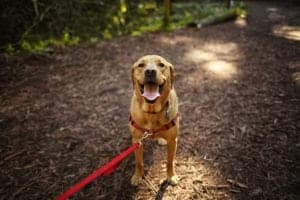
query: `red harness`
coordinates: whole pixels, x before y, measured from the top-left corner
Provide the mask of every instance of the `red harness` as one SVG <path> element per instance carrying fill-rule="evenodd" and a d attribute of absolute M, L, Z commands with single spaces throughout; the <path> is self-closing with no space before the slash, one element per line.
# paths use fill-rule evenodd
<path fill-rule="evenodd" d="M 142 127 L 134 121 L 131 114 L 130 113 L 129 120 L 130 124 L 135 128 L 143 132 L 144 133 L 149 133 L 153 135 L 154 135 L 162 131 L 166 131 L 175 126 L 177 122 L 177 120 L 179 117 L 179 113 L 177 113 L 175 117 L 170 121 L 166 124 L 159 128 L 155 130 L 149 130 Z"/>

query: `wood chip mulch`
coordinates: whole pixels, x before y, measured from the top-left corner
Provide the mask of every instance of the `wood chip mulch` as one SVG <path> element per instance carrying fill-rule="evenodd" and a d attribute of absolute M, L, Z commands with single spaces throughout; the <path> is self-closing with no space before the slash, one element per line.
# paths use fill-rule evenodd
<path fill-rule="evenodd" d="M 245 22 L 230 22 L 200 29 L 185 29 L 169 33 L 157 33 L 135 38 L 131 37 L 124 37 L 92 46 L 83 45 L 61 49 L 54 49 L 53 53 L 42 55 L 25 55 L 11 56 L 1 55 L 0 66 L 0 199 L 53 199 L 60 193 L 95 170 L 130 145 L 130 134 L 128 128 L 128 111 L 131 94 L 130 66 L 136 59 L 145 54 L 159 54 L 174 64 L 177 73 L 176 88 L 180 102 L 180 109 L 182 118 L 176 165 L 180 182 L 178 186 L 172 187 L 165 183 L 166 147 L 157 145 L 155 141 L 146 141 L 145 160 L 146 175 L 143 183 L 137 188 L 130 186 L 130 178 L 134 169 L 134 161 L 133 156 L 123 162 L 115 173 L 110 176 L 98 179 L 78 193 L 72 199 L 207 199 L 300 199 L 300 153 L 300 100 L 291 77 L 292 72 L 290 65 L 299 66 L 300 47 L 298 41 L 274 34 L 272 27 L 276 25 L 299 26 L 299 8 L 286 5 L 259 2 L 249 3 L 249 16 Z"/>

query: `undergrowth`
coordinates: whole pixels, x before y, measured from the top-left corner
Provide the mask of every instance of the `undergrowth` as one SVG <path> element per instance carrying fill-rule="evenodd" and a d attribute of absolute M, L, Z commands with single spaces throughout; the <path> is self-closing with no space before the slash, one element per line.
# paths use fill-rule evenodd
<path fill-rule="evenodd" d="M 140 3 L 134 7 L 126 5 L 124 0 L 117 9 L 113 9 L 105 14 L 98 15 L 100 14 L 88 12 L 86 15 L 76 15 L 77 19 L 76 24 L 67 26 L 59 33 L 53 34 L 53 31 L 40 31 L 46 26 L 37 26 L 32 30 L 27 31 L 22 37 L 18 44 L 9 43 L 4 46 L 4 51 L 11 54 L 20 51 L 24 51 L 34 53 L 42 53 L 54 47 L 62 47 L 72 45 L 76 45 L 82 42 L 91 44 L 95 44 L 102 40 L 109 40 L 116 37 L 125 35 L 136 36 L 140 36 L 146 33 L 162 31 L 171 31 L 185 27 L 190 23 L 228 11 L 225 4 L 217 3 L 207 3 L 185 2 L 172 3 L 171 21 L 166 27 L 163 22 L 163 13 L 164 11 L 162 6 L 157 6 L 155 2 Z M 245 5 L 240 3 L 230 9 L 237 9 L 238 15 L 242 16 L 245 15 Z M 103 15 L 105 15 L 105 23 L 97 23 L 97 19 L 103 18 Z"/>

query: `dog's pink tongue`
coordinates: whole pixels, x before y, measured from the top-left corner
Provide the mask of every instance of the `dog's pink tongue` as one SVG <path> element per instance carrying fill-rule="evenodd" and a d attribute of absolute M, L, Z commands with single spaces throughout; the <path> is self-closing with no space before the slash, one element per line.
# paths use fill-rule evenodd
<path fill-rule="evenodd" d="M 144 93 L 141 95 L 147 99 L 147 100 L 152 101 L 159 97 L 160 96 L 159 91 L 159 86 L 155 84 L 145 84 L 144 87 Z"/>

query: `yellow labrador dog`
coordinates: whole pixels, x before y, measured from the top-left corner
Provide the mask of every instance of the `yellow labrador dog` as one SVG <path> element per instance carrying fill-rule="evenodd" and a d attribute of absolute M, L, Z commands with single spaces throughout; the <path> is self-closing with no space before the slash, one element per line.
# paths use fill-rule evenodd
<path fill-rule="evenodd" d="M 168 154 L 167 159 L 167 180 L 171 185 L 176 185 L 178 181 L 174 169 L 174 162 L 177 145 L 177 138 L 179 131 L 178 102 L 176 93 L 173 86 L 174 76 L 174 67 L 162 57 L 157 55 L 146 55 L 134 63 L 132 67 L 132 79 L 134 92 L 132 97 L 130 109 L 130 128 L 133 143 L 140 142 L 141 138 L 149 134 L 151 138 L 158 139 L 159 144 L 167 144 L 167 150 Z M 144 173 L 143 166 L 143 147 L 142 143 L 135 152 L 135 157 L 136 163 L 135 172 L 131 179 L 132 185 L 138 185 L 141 181 Z"/>

